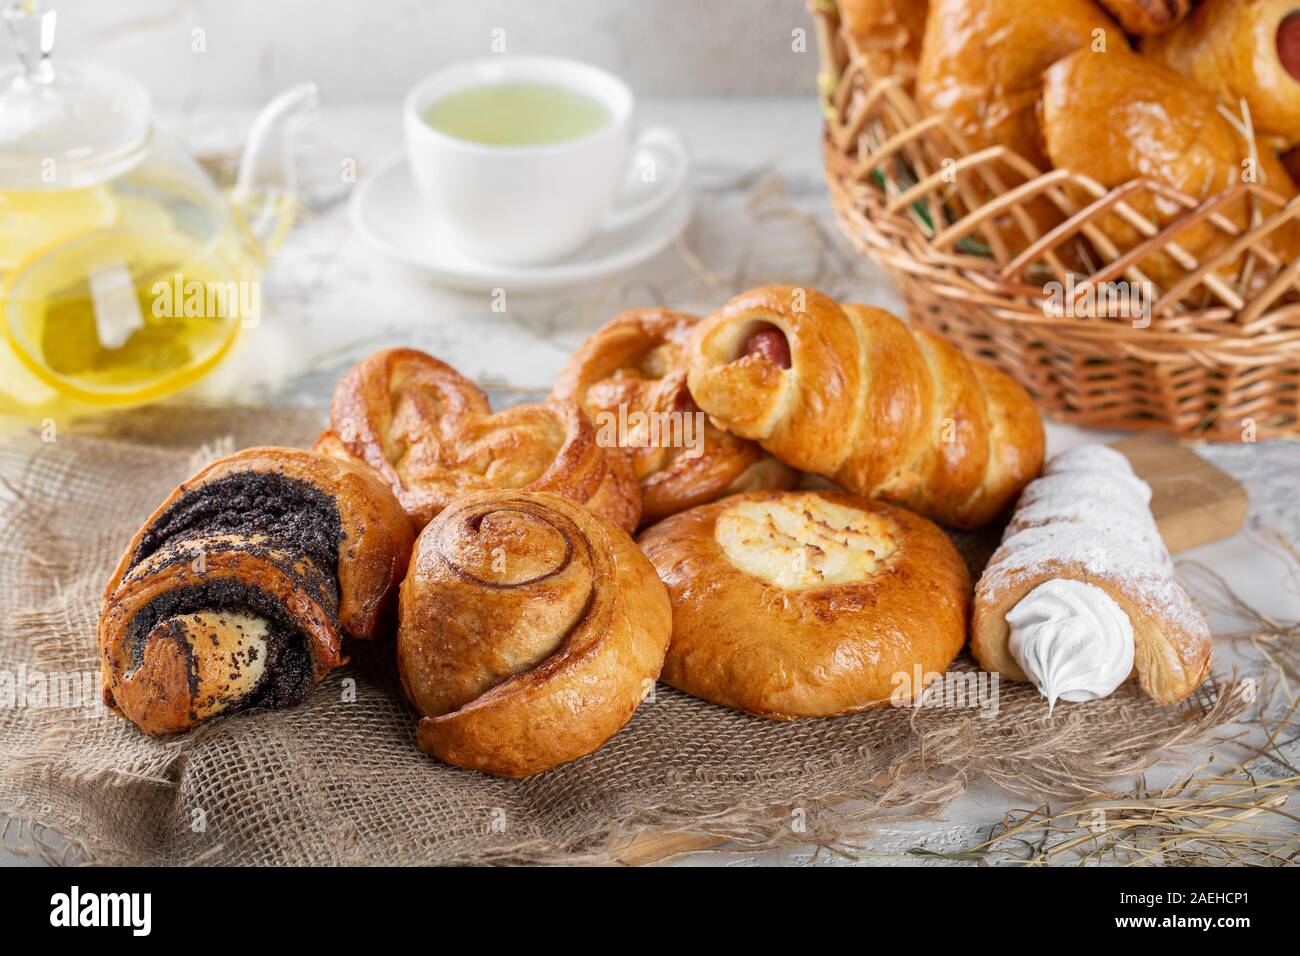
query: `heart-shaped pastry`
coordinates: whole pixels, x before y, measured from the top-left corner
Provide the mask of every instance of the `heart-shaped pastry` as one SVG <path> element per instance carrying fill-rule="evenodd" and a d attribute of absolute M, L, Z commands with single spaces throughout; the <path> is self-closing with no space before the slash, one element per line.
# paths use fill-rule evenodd
<path fill-rule="evenodd" d="M 687 386 L 687 345 L 697 317 L 661 308 L 644 308 L 621 313 L 593 334 L 567 364 L 552 390 L 552 399 L 578 401 L 594 422 L 602 444 L 628 448 L 642 492 L 642 524 L 649 524 L 688 508 L 737 492 L 790 487 L 799 479 L 796 472 L 762 450 L 759 444 L 725 432 L 710 422 L 692 398 Z"/>
<path fill-rule="evenodd" d="M 369 466 L 392 489 L 418 531 L 453 500 L 471 492 L 499 489 L 551 492 L 574 501 L 632 532 L 640 518 L 640 491 L 625 451 L 601 447 L 591 421 L 574 401 L 522 404 L 493 414 L 484 392 L 450 366 L 423 352 L 411 349 L 393 349 L 374 353 L 355 365 L 340 381 L 333 396 L 330 428 L 318 439 L 314 450 Z"/>

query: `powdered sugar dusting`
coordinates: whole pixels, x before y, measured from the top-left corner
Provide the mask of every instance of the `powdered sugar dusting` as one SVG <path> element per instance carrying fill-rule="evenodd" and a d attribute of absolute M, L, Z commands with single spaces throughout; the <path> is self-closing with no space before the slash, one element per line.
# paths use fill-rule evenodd
<path fill-rule="evenodd" d="M 1071 578 L 1070 569 L 1110 582 L 1180 628 L 1192 633 L 1207 632 L 1205 620 L 1186 591 L 1175 581 L 1173 564 L 1149 509 L 1150 487 L 1135 476 L 1123 454 L 1104 445 L 1087 445 L 1059 455 L 1048 463 L 1044 476 L 1027 486 L 1002 542 L 979 583 L 979 601 L 1000 593 L 1022 572 L 1054 565 L 1063 568 L 1062 577 Z"/>

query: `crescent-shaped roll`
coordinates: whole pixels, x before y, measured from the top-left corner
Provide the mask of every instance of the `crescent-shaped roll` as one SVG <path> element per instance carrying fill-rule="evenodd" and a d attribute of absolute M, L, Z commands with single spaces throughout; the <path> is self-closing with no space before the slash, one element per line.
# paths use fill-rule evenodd
<path fill-rule="evenodd" d="M 1171 30 L 1186 18 L 1192 6 L 1192 0 L 1100 0 L 1101 5 L 1119 22 L 1126 32 L 1141 36 L 1151 36 Z"/>
<path fill-rule="evenodd" d="M 1108 47 L 1128 47 L 1123 31 L 1091 0 L 932 0 L 918 71 L 917 100 L 929 114 L 942 113 L 959 129 L 974 150 L 1001 145 L 1013 150 L 1042 170 L 1048 169 L 1036 112 L 1041 93 L 1043 71 L 1062 56 L 1103 40 Z"/>
<path fill-rule="evenodd" d="M 1300 3 L 1295 0 L 1203 0 L 1192 16 L 1173 31 L 1147 40 L 1142 46 L 1143 54 L 1195 80 L 1200 86 L 1224 99 L 1239 114 L 1239 101 L 1245 99 L 1256 134 L 1282 148 L 1300 142 Z"/>
<path fill-rule="evenodd" d="M 183 731 L 208 718 L 252 706 L 282 706 L 297 703 L 341 661 L 341 631 L 360 639 L 375 638 L 393 619 L 397 587 L 406 570 L 413 536 L 407 519 L 388 489 L 363 470 L 312 452 L 285 448 L 252 448 L 218 460 L 178 487 L 146 522 L 129 545 L 106 588 L 98 632 L 106 703 L 148 734 Z"/>
<path fill-rule="evenodd" d="M 483 392 L 449 366 L 426 353 L 407 348 L 376 352 L 355 365 L 339 382 L 333 396 L 330 427 L 317 441 L 315 450 L 370 468 L 396 494 L 417 532 L 455 498 L 477 490 L 508 489 L 550 492 L 574 500 L 631 532 L 640 520 L 640 490 L 625 451 L 600 446 L 592 423 L 576 403 L 569 401 L 523 404 L 493 413 Z"/>
<path fill-rule="evenodd" d="M 538 773 L 593 752 L 625 725 L 660 672 L 671 629 L 671 611 L 664 587 L 632 539 L 616 525 L 557 495 L 493 490 L 469 495 L 449 505 L 420 533 L 401 593 L 397 659 L 406 695 L 422 715 L 417 738 L 422 751 L 446 763 L 513 779 Z"/>
<path fill-rule="evenodd" d="M 1116 47 L 1099 54 L 1084 49 L 1055 63 L 1046 71 L 1043 100 L 1043 125 L 1048 153 L 1055 166 L 1084 174 L 1109 189 L 1141 177 L 1153 178 L 1200 200 L 1241 182 L 1251 146 L 1221 113 L 1215 96 L 1184 76 L 1152 60 Z M 1198 224 L 1179 231 L 1176 241 L 1201 261 L 1228 243 L 1229 239 L 1213 225 Z M 1259 149 L 1256 180 L 1289 200 L 1298 190 L 1277 156 L 1269 149 Z M 1300 253 L 1300 227 L 1293 221 L 1263 239 L 1285 263 Z M 1185 270 L 1163 251 L 1140 262 L 1143 271 L 1164 286 L 1182 277 Z M 1116 215 L 1106 214 L 1100 222 L 1121 250 L 1130 248 L 1145 238 Z M 1137 195 L 1129 203 L 1163 227 L 1183 209 Z M 1218 211 L 1244 229 L 1253 211 L 1245 198 Z M 1226 271 L 1235 271 L 1241 263 L 1226 265 Z"/>
<path fill-rule="evenodd" d="M 765 287 L 742 294 L 700 323 L 691 341 L 690 391 L 700 406 L 724 429 L 753 440 L 791 467 L 817 473 L 860 495 L 883 498 L 960 529 L 983 526 L 1003 511 L 1040 469 L 1044 450 L 1043 426 L 1032 401 L 1020 386 L 994 368 L 968 360 L 940 337 L 912 330 L 888 312 L 867 306 L 841 305 L 815 290 L 792 287 Z"/>
<path fill-rule="evenodd" d="M 667 586 L 672 602 L 673 636 L 661 679 L 672 686 L 715 703 L 771 718 L 832 716 L 883 705 L 909 703 L 931 675 L 944 672 L 965 643 L 971 585 L 964 562 L 944 533 L 924 518 L 887 504 L 836 492 L 755 492 L 731 497 L 675 515 L 643 532 L 639 542 Z"/>
<path fill-rule="evenodd" d="M 929 4 L 927 0 L 837 0 L 836 7 L 848 41 L 864 59 L 874 79 L 899 75 L 909 87 L 914 81 L 924 35 Z"/>
<path fill-rule="evenodd" d="M 1000 545 L 977 584 L 970 650 L 983 668 L 1013 680 L 1033 682 L 1053 706 L 1058 699 L 1077 702 L 1105 697 L 1135 673 L 1143 691 L 1160 703 L 1171 703 L 1187 697 L 1210 671 L 1211 639 L 1205 618 L 1175 578 L 1173 565 L 1149 509 L 1151 489 L 1136 476 L 1122 453 L 1100 444 L 1079 447 L 1050 460 L 1042 478 L 1028 485 Z"/>
<path fill-rule="evenodd" d="M 554 399 L 577 402 L 596 425 L 599 444 L 628 448 L 641 491 L 643 524 L 649 524 L 677 512 L 725 495 L 749 490 L 792 487 L 798 475 L 752 442 L 720 430 L 708 421 L 690 395 L 687 385 L 686 346 L 698 318 L 664 309 L 648 308 L 629 311 L 615 317 L 587 340 L 562 371 L 551 393 Z"/>

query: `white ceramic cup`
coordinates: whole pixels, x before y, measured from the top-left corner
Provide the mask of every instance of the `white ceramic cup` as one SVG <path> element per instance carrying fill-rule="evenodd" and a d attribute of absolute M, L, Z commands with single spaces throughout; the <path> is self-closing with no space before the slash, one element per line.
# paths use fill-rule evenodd
<path fill-rule="evenodd" d="M 680 137 L 669 128 L 651 127 L 633 136 L 630 124 L 635 99 L 625 83 L 601 69 L 563 58 L 500 55 L 451 65 L 423 79 L 405 96 L 404 121 L 408 160 L 415 185 L 454 243 L 465 251 L 487 261 L 523 265 L 543 263 L 570 254 L 600 232 L 625 228 L 654 214 L 680 192 L 688 172 L 688 157 Z M 457 91 L 502 83 L 535 83 L 564 87 L 604 104 L 611 119 L 597 131 L 574 139 L 538 145 L 498 146 L 458 139 L 432 128 L 424 118 L 432 104 Z"/>

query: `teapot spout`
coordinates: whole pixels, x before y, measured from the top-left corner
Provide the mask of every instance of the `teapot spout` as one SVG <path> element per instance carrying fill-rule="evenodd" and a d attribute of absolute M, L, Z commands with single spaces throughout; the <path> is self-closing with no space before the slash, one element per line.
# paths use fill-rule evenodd
<path fill-rule="evenodd" d="M 254 245 L 259 258 L 264 259 L 277 249 L 292 223 L 297 195 L 297 184 L 293 166 L 289 133 L 295 119 L 315 113 L 320 103 L 315 83 L 304 83 L 287 90 L 264 107 L 253 122 L 241 160 L 231 197 L 235 210 Z"/>

